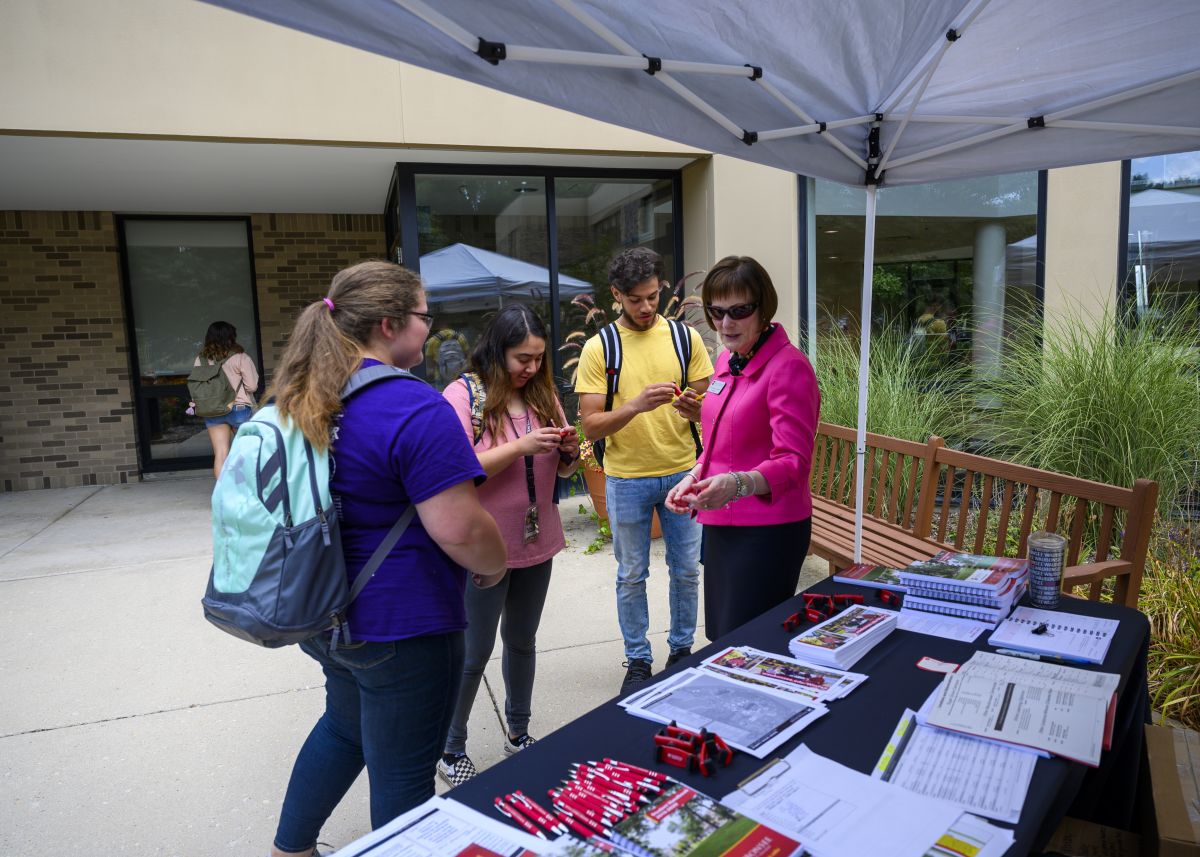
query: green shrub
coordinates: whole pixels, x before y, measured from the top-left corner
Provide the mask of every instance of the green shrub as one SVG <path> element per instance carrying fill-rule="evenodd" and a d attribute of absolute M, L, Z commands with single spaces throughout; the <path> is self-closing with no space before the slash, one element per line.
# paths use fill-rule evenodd
<path fill-rule="evenodd" d="M 988 396 L 996 406 L 990 417 L 995 455 L 1035 467 L 1126 487 L 1142 476 L 1160 484 L 1160 513 L 1169 514 L 1184 488 L 1196 478 L 1200 446 L 1200 366 L 1189 321 L 1198 313 L 1195 305 L 1165 320 L 1126 328 L 1110 314 L 1093 323 L 1071 314 L 1042 334 L 1039 323 L 1023 323 L 1004 342 L 997 375 L 976 391 L 981 400 Z"/>
<path fill-rule="evenodd" d="M 869 362 L 870 380 L 868 392 L 867 430 L 924 443 L 933 433 L 955 441 L 964 436 L 966 426 L 961 372 L 930 360 L 925 350 L 911 345 L 908 336 L 892 325 L 873 337 Z M 836 330 L 818 339 L 815 369 L 822 397 L 821 420 L 845 426 L 857 426 L 859 359 L 859 340 Z"/>
<path fill-rule="evenodd" d="M 1185 528 L 1169 532 L 1161 526 L 1155 537 L 1143 579 L 1139 607 L 1151 621 L 1151 641 L 1148 659 L 1148 678 L 1154 708 L 1194 729 L 1200 729 L 1200 546 Z"/>

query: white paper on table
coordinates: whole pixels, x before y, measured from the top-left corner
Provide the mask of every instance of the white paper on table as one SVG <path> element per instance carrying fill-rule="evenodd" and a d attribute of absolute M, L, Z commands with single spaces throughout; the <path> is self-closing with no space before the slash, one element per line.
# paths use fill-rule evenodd
<path fill-rule="evenodd" d="M 1036 762 L 1035 754 L 1002 743 L 984 740 L 919 724 L 914 711 L 905 710 L 872 775 L 918 794 L 945 799 L 959 804 L 963 809 L 1003 822 L 1018 823 Z"/>
<path fill-rule="evenodd" d="M 825 706 L 803 697 L 768 687 L 748 684 L 716 673 L 690 668 L 681 672 L 683 679 L 663 688 L 655 685 L 655 693 L 644 696 L 626 708 L 627 713 L 662 723 L 674 721 L 680 726 L 697 732 L 702 728 L 715 733 L 731 747 L 761 759 L 829 710 Z"/>
<path fill-rule="evenodd" d="M 939 693 L 925 720 L 931 725 L 982 737 L 997 739 L 1039 749 L 1096 767 L 1101 754 L 1109 701 L 1079 688 L 1035 680 L 1022 681 L 1021 677 L 996 676 L 989 670 L 974 672 L 965 668 L 944 677 Z"/>
<path fill-rule="evenodd" d="M 964 813 L 926 854 L 925 857 L 1002 857 L 1012 845 L 1015 839 L 1012 831 L 991 824 L 968 813 Z"/>
<path fill-rule="evenodd" d="M 657 680 L 652 684 L 639 688 L 617 702 L 620 707 L 627 709 L 646 697 L 655 695 L 672 686 L 686 679 L 691 668 Z"/>
<path fill-rule="evenodd" d="M 492 819 L 452 799 L 435 796 L 380 828 L 337 851 L 332 857 L 440 857 L 447 854 L 457 854 L 473 845 L 483 847 L 502 857 L 518 857 L 529 854 L 538 854 L 547 845 L 546 840 L 531 836 L 508 825 Z"/>
<path fill-rule="evenodd" d="M 1107 702 L 1119 687 L 1120 675 L 1047 662 L 1032 661 L 1028 659 L 981 651 L 976 651 L 963 667 L 974 672 L 989 671 L 997 675 L 1019 676 L 1023 681 L 1038 681 L 1053 685 L 1070 685 L 1078 692 L 1096 696 Z"/>
<path fill-rule="evenodd" d="M 739 786 L 723 799 L 724 803 L 747 816 L 798 839 L 815 857 L 922 857 L 963 814 L 960 806 L 951 802 L 917 795 L 815 754 L 802 744 L 785 758 Z"/>
<path fill-rule="evenodd" d="M 700 668 L 753 684 L 778 688 L 786 692 L 798 694 L 823 702 L 844 696 L 868 678 L 865 674 L 848 672 L 836 668 L 812 664 L 787 656 L 761 650 L 747 646 L 731 646 L 705 659 Z"/>
<path fill-rule="evenodd" d="M 992 627 L 978 621 L 959 617 L 902 610 L 897 625 L 898 629 L 948 639 L 973 642 L 985 631 Z"/>

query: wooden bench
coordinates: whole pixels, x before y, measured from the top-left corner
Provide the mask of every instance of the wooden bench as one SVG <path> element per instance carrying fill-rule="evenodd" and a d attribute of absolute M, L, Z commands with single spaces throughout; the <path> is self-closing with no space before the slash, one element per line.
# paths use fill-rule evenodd
<path fill-rule="evenodd" d="M 1029 533 L 1043 528 L 1068 538 L 1064 590 L 1087 585 L 1087 597 L 1098 600 L 1107 580 L 1111 580 L 1113 601 L 1136 608 L 1158 493 L 1157 482 L 1139 478 L 1132 488 L 1123 488 L 1027 467 L 947 448 L 941 438 L 931 437 L 925 444 L 868 433 L 864 472 L 867 481 L 863 520 L 862 561 L 898 568 L 946 549 L 995 555 L 1026 556 Z M 814 512 L 811 552 L 829 561 L 831 573 L 853 563 L 855 460 L 855 430 L 822 422 L 818 428 L 812 474 Z"/>

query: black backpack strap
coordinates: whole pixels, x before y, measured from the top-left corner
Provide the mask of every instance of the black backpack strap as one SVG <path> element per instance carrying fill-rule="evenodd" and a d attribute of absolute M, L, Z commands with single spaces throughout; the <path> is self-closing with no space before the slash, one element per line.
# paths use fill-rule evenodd
<path fill-rule="evenodd" d="M 688 369 L 690 365 L 692 351 L 691 330 L 687 325 L 677 319 L 668 319 L 671 331 L 673 344 L 681 367 L 681 373 L 679 386 L 681 390 L 687 388 L 689 381 Z M 697 427 L 694 422 L 688 422 L 693 439 L 697 458 L 702 453 L 703 448 Z"/>
<path fill-rule="evenodd" d="M 611 411 L 618 388 L 623 357 L 619 330 L 617 324 L 613 322 L 603 327 L 599 332 L 602 345 L 605 367 L 606 387 L 605 412 Z M 602 468 L 606 445 L 603 438 L 593 443 L 593 453 Z"/>

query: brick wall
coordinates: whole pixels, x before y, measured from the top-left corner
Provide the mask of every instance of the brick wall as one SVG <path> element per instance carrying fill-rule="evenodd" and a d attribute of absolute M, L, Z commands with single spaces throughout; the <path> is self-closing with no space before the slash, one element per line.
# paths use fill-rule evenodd
<path fill-rule="evenodd" d="M 115 216 L 107 212 L 34 212 L 0 211 L 0 450 L 0 489 L 7 491 L 127 482 L 140 478 Z M 285 345 L 296 315 L 305 305 L 323 296 L 333 275 L 342 268 L 367 258 L 385 257 L 383 216 L 314 214 L 260 214 L 251 216 L 261 343 L 268 377 Z"/>
<path fill-rule="evenodd" d="M 135 479 L 138 470 L 115 221 L 111 213 L 0 211 L 0 344 L 0 486 L 5 492 L 35 488 L 122 483 Z"/>
<path fill-rule="evenodd" d="M 258 214 L 251 217 L 261 336 L 265 374 L 268 378 L 286 344 L 294 320 L 304 307 L 325 295 L 333 275 L 343 268 L 363 260 L 386 258 L 383 215 L 279 214 Z"/>

